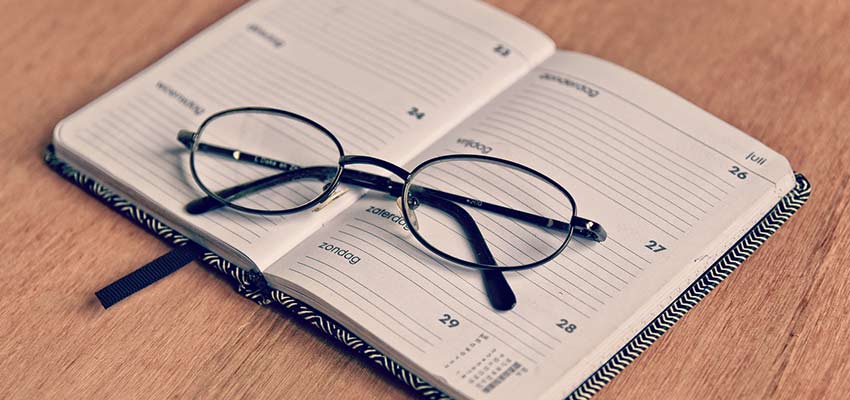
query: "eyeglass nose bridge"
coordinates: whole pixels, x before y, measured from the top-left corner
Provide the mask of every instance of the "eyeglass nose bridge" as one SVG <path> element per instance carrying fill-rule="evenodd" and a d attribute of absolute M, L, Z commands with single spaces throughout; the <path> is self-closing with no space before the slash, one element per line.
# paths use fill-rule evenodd
<path fill-rule="evenodd" d="M 339 164 L 343 167 L 356 164 L 369 165 L 375 166 L 389 171 L 400 178 L 401 180 L 406 182 L 410 175 L 410 172 L 390 162 L 370 156 L 360 155 L 345 155 L 340 157 Z"/>

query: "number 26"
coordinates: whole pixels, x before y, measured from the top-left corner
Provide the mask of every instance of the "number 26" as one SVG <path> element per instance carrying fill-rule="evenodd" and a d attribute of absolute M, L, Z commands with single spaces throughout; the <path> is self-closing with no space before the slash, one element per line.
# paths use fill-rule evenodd
<path fill-rule="evenodd" d="M 742 180 L 746 179 L 748 175 L 747 171 L 743 171 L 739 166 L 734 166 L 734 164 L 728 172 L 733 175 Z"/>

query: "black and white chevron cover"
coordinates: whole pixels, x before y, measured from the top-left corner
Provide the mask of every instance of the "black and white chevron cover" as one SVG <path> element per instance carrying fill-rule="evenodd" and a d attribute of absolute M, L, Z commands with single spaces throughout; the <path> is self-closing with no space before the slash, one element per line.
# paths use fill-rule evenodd
<path fill-rule="evenodd" d="M 796 174 L 797 186 L 790 192 L 756 225 L 660 314 L 569 395 L 568 400 L 589 398 L 599 390 L 647 348 L 736 268 L 803 205 L 810 195 L 811 186 L 802 174 Z M 447 395 L 383 354 L 335 321 L 309 306 L 278 290 L 269 288 L 260 274 L 246 271 L 233 265 L 212 252 L 206 252 L 202 258 L 203 264 L 227 276 L 238 293 L 260 305 L 277 307 L 299 318 L 345 345 L 356 354 L 398 379 L 423 398 L 434 400 L 449 399 Z M 100 184 L 57 158 L 52 145 L 48 145 L 44 153 L 44 161 L 54 170 L 127 218 L 155 234 L 162 240 L 174 246 L 182 246 L 189 242 L 187 238 Z"/>
<path fill-rule="evenodd" d="M 691 285 L 679 295 L 677 299 L 628 342 L 603 365 L 568 396 L 567 400 L 588 399 L 610 381 L 622 370 L 636 358 L 710 292 L 715 287 L 730 274 L 764 242 L 805 203 L 811 192 L 811 185 L 802 174 L 796 174 L 797 186 L 784 197 L 762 219 Z"/>

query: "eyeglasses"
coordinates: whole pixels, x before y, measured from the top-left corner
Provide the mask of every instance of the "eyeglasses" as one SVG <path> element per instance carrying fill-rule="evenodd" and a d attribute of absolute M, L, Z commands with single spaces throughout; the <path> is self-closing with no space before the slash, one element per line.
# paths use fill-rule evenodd
<path fill-rule="evenodd" d="M 533 268 L 552 260 L 566 248 L 573 235 L 599 242 L 606 240 L 606 232 L 599 224 L 576 215 L 576 204 L 569 192 L 552 179 L 530 168 L 514 162 L 484 155 L 449 155 L 428 159 L 409 172 L 387 161 L 364 155 L 346 155 L 339 140 L 327 129 L 307 117 L 279 109 L 248 107 L 221 111 L 207 118 L 195 132 L 181 130 L 177 139 L 191 150 L 191 172 L 196 183 L 207 195 L 188 203 L 185 209 L 192 214 L 202 214 L 225 206 L 246 213 L 269 215 L 286 215 L 313 208 L 320 209 L 343 193 L 336 191 L 340 183 L 386 193 L 395 198 L 406 230 L 431 252 L 457 265 L 481 270 L 486 294 L 492 306 L 499 310 L 512 309 L 517 299 L 502 272 Z M 400 181 L 352 168 L 355 164 L 383 168 L 398 177 Z"/>

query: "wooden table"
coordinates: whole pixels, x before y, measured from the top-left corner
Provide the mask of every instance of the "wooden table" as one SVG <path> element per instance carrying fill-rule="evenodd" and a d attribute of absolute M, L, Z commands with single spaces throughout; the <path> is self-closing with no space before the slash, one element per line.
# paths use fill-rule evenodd
<path fill-rule="evenodd" d="M 0 175 L 0 252 L 4 259 L 0 274 L 0 398 L 111 398 L 260 396 L 264 398 L 397 398 L 411 395 L 401 385 L 274 310 L 262 308 L 237 296 L 226 282 L 199 266 L 188 267 L 105 313 L 92 295 L 96 289 L 167 250 L 162 243 L 50 171 L 41 160 L 41 150 L 50 140 L 53 126 L 63 117 L 117 85 L 238 5 L 237 0 L 53 1 L 10 0 L 0 4 Z M 563 48 L 586 52 L 635 70 L 744 130 L 784 155 L 815 184 L 809 203 L 740 268 L 599 394 L 598 399 L 695 398 L 845 398 L 850 392 L 850 216 L 850 145 L 850 2 L 818 0 L 776 1 L 766 0 L 598 2 L 594 1 L 501 0 L 494 3 L 547 32 Z"/>

